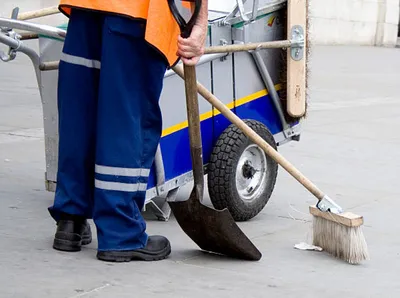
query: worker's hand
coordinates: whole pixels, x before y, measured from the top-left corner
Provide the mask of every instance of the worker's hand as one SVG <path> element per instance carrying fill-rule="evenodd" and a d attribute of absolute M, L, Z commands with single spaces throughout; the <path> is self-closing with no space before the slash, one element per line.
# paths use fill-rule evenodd
<path fill-rule="evenodd" d="M 178 39 L 178 51 L 177 55 L 181 57 L 182 61 L 187 65 L 193 66 L 197 64 L 200 58 L 204 53 L 205 46 L 205 42 L 207 35 L 207 24 L 203 25 L 197 24 L 193 28 L 190 37 L 186 39 L 179 36 Z"/>

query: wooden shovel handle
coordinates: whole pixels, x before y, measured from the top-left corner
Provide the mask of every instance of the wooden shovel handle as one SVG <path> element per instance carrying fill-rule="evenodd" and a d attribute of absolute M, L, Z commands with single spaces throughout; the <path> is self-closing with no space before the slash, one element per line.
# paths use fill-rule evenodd
<path fill-rule="evenodd" d="M 204 178 L 203 160 L 202 151 L 202 146 L 201 131 L 197 87 L 196 70 L 195 66 L 189 66 L 184 63 L 184 72 L 186 100 L 188 124 L 191 157 L 194 182 L 198 198 L 200 202 L 203 200 Z"/>
<path fill-rule="evenodd" d="M 18 20 L 26 20 L 38 18 L 50 15 L 56 14 L 60 12 L 57 6 L 52 6 L 54 7 L 49 7 L 33 11 L 22 13 L 18 15 Z"/>
<path fill-rule="evenodd" d="M 319 200 L 322 200 L 325 194 L 278 152 L 248 126 L 237 116 L 219 100 L 209 91 L 203 86 L 199 83 L 197 83 L 197 89 L 200 95 L 203 97 L 225 116 L 230 122 L 234 124 L 247 136 L 256 144 L 261 147 L 264 151 L 280 165 L 307 189 Z M 172 69 L 182 78 L 184 78 L 184 72 L 182 66 L 177 65 Z"/>

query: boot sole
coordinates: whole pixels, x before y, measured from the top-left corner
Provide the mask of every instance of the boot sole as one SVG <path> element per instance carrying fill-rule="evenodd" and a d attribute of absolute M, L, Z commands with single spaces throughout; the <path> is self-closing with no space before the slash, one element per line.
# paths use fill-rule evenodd
<path fill-rule="evenodd" d="M 71 252 L 76 252 L 81 250 L 81 246 L 90 244 L 92 242 L 92 238 L 90 236 L 84 238 L 80 241 L 74 241 L 57 238 L 55 238 L 53 244 L 53 248 L 57 250 Z"/>
<path fill-rule="evenodd" d="M 99 251 L 97 254 L 97 258 L 100 260 L 110 262 L 128 262 L 136 260 L 141 261 L 153 261 L 162 260 L 168 257 L 171 252 L 171 247 L 169 243 L 163 250 L 157 253 L 153 254 L 144 253 L 139 251 Z"/>

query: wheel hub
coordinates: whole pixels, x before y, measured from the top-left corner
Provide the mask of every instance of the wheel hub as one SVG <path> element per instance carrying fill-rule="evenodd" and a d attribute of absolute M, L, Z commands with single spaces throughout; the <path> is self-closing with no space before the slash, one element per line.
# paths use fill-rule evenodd
<path fill-rule="evenodd" d="M 252 179 L 257 171 L 251 164 L 248 160 L 246 160 L 242 168 L 242 173 L 243 177 L 247 178 L 248 179 Z"/>
<path fill-rule="evenodd" d="M 236 187 L 239 195 L 242 199 L 247 201 L 251 201 L 257 198 L 260 193 L 262 193 L 265 183 L 266 178 L 267 162 L 265 154 L 258 146 L 253 144 L 247 147 L 243 152 L 239 160 L 236 171 Z"/>

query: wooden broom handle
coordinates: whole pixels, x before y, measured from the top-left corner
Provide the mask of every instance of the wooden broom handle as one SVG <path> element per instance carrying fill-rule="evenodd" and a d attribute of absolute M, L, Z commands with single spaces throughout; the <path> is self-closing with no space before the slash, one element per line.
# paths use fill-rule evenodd
<path fill-rule="evenodd" d="M 280 40 L 278 41 L 272 41 L 255 43 L 237 44 L 221 46 L 213 46 L 205 48 L 205 50 L 204 54 L 227 53 L 246 51 L 261 49 L 285 48 L 287 48 L 291 46 L 292 42 L 289 40 Z"/>
<path fill-rule="evenodd" d="M 197 89 L 200 95 L 203 97 L 225 116 L 230 122 L 234 124 L 247 136 L 255 143 L 259 146 L 272 158 L 307 189 L 319 200 L 322 200 L 325 195 L 322 191 L 307 178 L 298 170 L 287 160 L 278 152 L 248 126 L 237 116 L 219 100 L 209 91 L 203 86 L 199 83 L 197 83 Z M 183 67 L 177 64 L 173 69 L 180 77 L 184 79 L 184 74 Z"/>
<path fill-rule="evenodd" d="M 50 15 L 56 14 L 60 12 L 57 5 L 52 7 L 49 7 L 33 11 L 22 13 L 18 15 L 18 20 L 26 20 L 38 18 Z"/>

